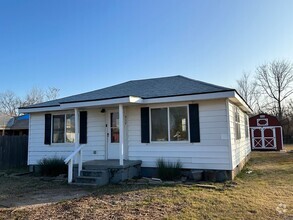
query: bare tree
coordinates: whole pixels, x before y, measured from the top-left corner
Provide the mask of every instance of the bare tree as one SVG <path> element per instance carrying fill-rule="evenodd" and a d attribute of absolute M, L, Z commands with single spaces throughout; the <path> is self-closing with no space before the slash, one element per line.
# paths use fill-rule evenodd
<path fill-rule="evenodd" d="M 29 91 L 25 97 L 25 98 L 22 103 L 22 106 L 27 106 L 43 102 L 48 101 L 55 99 L 59 96 L 59 92 L 60 90 L 54 87 L 50 87 L 46 90 L 41 89 L 36 87 L 34 87 Z"/>
<path fill-rule="evenodd" d="M 59 89 L 55 87 L 48 87 L 48 88 L 45 92 L 45 98 L 47 101 L 56 99 L 57 98 L 58 98 L 60 90 L 61 89 Z"/>
<path fill-rule="evenodd" d="M 18 109 L 19 107 L 23 107 L 55 99 L 59 96 L 59 89 L 53 87 L 49 87 L 47 90 L 43 90 L 35 87 L 36 88 L 33 88 L 27 93 L 23 99 L 22 99 L 13 92 L 11 91 L 7 91 L 3 93 L 0 93 L 0 113 L 2 113 L 9 116 L 14 116 L 18 115 Z"/>
<path fill-rule="evenodd" d="M 293 89 L 292 85 L 293 81 L 293 65 L 289 61 L 283 60 L 279 61 L 278 59 L 267 64 L 264 64 L 258 67 L 256 71 L 256 75 L 257 83 L 268 97 L 272 100 L 269 104 L 272 106 L 272 109 L 276 109 L 279 120 L 281 120 L 283 116 L 283 112 L 282 105 L 283 101 L 287 98 L 293 93 Z"/>
<path fill-rule="evenodd" d="M 22 106 L 27 106 L 43 102 L 44 100 L 44 98 L 45 94 L 43 90 L 35 87 L 31 89 L 26 95 L 23 101 Z"/>
<path fill-rule="evenodd" d="M 259 111 L 261 107 L 260 108 L 259 102 L 259 98 L 257 89 L 257 85 L 255 81 L 251 79 L 250 74 L 244 72 L 241 78 L 242 79 L 237 80 L 238 88 L 237 90 L 240 94 L 246 101 L 251 108 L 255 111 Z"/>
<path fill-rule="evenodd" d="M 9 116 L 13 116 L 17 115 L 17 110 L 18 108 L 21 104 L 21 100 L 14 92 L 10 91 L 6 91 L 6 92 L 0 94 L 0 112 L 4 114 Z"/>
<path fill-rule="evenodd" d="M 292 141 L 293 133 L 293 101 L 291 98 L 286 104 L 286 105 L 283 109 L 283 119 L 281 123 L 282 123 L 284 139 L 285 139 L 284 141 Z"/>

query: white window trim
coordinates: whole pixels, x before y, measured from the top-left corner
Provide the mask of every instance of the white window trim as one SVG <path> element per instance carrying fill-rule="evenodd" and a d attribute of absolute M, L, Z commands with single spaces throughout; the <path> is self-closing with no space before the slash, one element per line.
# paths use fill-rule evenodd
<path fill-rule="evenodd" d="M 155 144 L 168 144 L 185 143 L 190 143 L 190 125 L 189 114 L 189 110 L 188 105 L 170 105 L 168 106 L 162 106 L 150 107 L 149 116 L 149 121 L 150 127 L 149 125 L 150 139 L 150 143 Z M 176 141 L 171 141 L 170 138 L 170 124 L 169 109 L 175 107 L 185 107 L 187 108 L 187 112 L 188 128 L 188 140 Z M 168 132 L 168 141 L 152 141 L 152 135 L 151 112 L 152 109 L 159 109 L 161 108 L 167 108 L 167 114 Z"/>
<path fill-rule="evenodd" d="M 51 145 L 58 146 L 62 145 L 62 146 L 66 145 L 69 146 L 67 145 L 73 146 L 75 143 L 75 139 L 74 142 L 66 142 L 66 114 L 67 115 L 71 114 L 75 115 L 74 114 L 73 112 L 64 113 L 64 112 L 62 113 L 55 113 L 50 115 L 52 115 L 51 120 Z M 65 141 L 62 143 L 54 143 L 53 140 L 54 136 L 53 135 L 53 126 L 54 128 L 53 122 L 53 118 L 54 116 L 58 116 L 60 115 L 64 115 L 65 119 L 64 124 L 64 139 Z"/>
<path fill-rule="evenodd" d="M 240 112 L 238 111 L 242 111 L 237 107 L 235 106 L 234 116 L 235 118 L 234 117 L 235 126 L 234 130 L 235 134 L 235 138 L 236 142 L 237 140 L 241 140 L 242 139 L 241 130 L 241 121 Z M 239 132 L 239 135 L 241 137 L 238 137 L 238 133 Z M 239 120 L 238 122 L 237 120 L 237 116 Z M 237 126 L 238 128 L 235 127 Z M 237 131 L 238 131 L 237 133 L 236 131 Z"/>
<path fill-rule="evenodd" d="M 248 115 L 245 114 L 244 117 L 245 117 L 244 128 L 245 126 L 245 138 L 248 139 L 249 139 L 250 134 L 248 133 L 250 132 L 249 127 L 249 120 Z M 246 123 L 247 121 L 247 124 L 245 124 Z"/>

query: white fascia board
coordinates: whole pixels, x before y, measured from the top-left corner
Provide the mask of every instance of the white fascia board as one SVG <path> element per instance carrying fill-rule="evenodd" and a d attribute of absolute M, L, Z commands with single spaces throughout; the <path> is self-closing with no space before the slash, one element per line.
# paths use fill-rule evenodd
<path fill-rule="evenodd" d="M 60 105 L 61 109 L 75 108 L 86 107 L 103 106 L 117 104 L 137 103 L 140 103 L 142 98 L 131 96 L 128 97 L 120 98 L 103 100 L 95 101 L 77 102 L 73 103 L 64 103 Z"/>
<path fill-rule="evenodd" d="M 61 106 L 57 106 L 55 107 L 46 107 L 34 108 L 30 108 L 20 109 L 18 110 L 20 114 L 21 113 L 29 113 L 44 112 L 53 111 L 64 110 L 59 107 Z"/>
<path fill-rule="evenodd" d="M 104 100 L 96 101 L 79 102 L 69 103 L 64 103 L 59 105 L 61 106 L 49 107 L 31 108 L 23 109 L 19 109 L 19 113 L 27 113 L 44 112 L 55 111 L 66 110 L 76 108 L 84 108 L 89 107 L 102 106 L 120 104 L 138 103 L 142 103 L 142 99 L 140 97 L 130 96 L 128 97 L 120 98 Z"/>
<path fill-rule="evenodd" d="M 241 96 L 240 97 L 236 91 L 235 94 L 233 98 L 232 97 L 232 101 L 236 102 L 236 103 L 240 104 L 240 108 L 244 111 L 248 113 L 252 113 L 253 112 L 252 110 L 243 99 Z"/>
<path fill-rule="evenodd" d="M 203 94 L 187 95 L 181 96 L 167 97 L 161 98 L 145 99 L 143 100 L 143 104 L 163 103 L 172 102 L 190 101 L 205 100 L 217 99 L 234 97 L 235 96 L 235 92 L 233 91 L 228 91 L 224 92 L 210 93 Z"/>
<path fill-rule="evenodd" d="M 143 99 L 139 97 L 134 96 L 130 96 L 129 98 L 129 102 L 132 103 L 143 103 Z"/>

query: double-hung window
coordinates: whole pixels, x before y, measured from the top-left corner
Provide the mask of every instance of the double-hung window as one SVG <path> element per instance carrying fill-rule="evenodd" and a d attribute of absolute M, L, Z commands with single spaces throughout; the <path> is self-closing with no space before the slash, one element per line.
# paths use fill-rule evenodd
<path fill-rule="evenodd" d="M 234 116 L 234 120 L 235 124 L 234 122 L 235 132 L 235 138 L 236 140 L 241 139 L 241 134 L 240 119 L 240 115 L 239 110 L 236 106 L 235 108 Z"/>
<path fill-rule="evenodd" d="M 249 116 L 245 115 L 245 137 L 248 138 L 249 136 L 249 128 L 248 117 Z"/>
<path fill-rule="evenodd" d="M 182 106 L 178 107 L 174 107 L 156 108 L 152 108 L 150 113 L 151 115 L 151 141 L 188 141 L 188 113 L 187 106 Z"/>
<path fill-rule="evenodd" d="M 75 118 L 74 114 L 63 114 L 59 115 L 53 115 L 52 122 L 53 120 L 52 135 L 52 143 L 73 143 L 75 140 Z"/>

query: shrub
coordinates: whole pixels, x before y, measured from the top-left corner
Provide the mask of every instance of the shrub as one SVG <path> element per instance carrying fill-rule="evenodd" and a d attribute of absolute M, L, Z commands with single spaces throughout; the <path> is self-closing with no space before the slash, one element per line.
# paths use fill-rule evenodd
<path fill-rule="evenodd" d="M 176 162 L 165 161 L 163 158 L 161 158 L 157 160 L 158 174 L 160 179 L 165 180 L 174 180 L 180 178 L 181 172 L 182 164 L 179 160 Z"/>
<path fill-rule="evenodd" d="M 45 158 L 39 161 L 38 166 L 39 164 L 40 170 L 40 174 L 46 176 L 57 176 L 61 174 L 66 174 L 67 172 L 67 166 L 64 162 L 64 159 L 62 158 L 52 157 L 54 158 Z"/>

